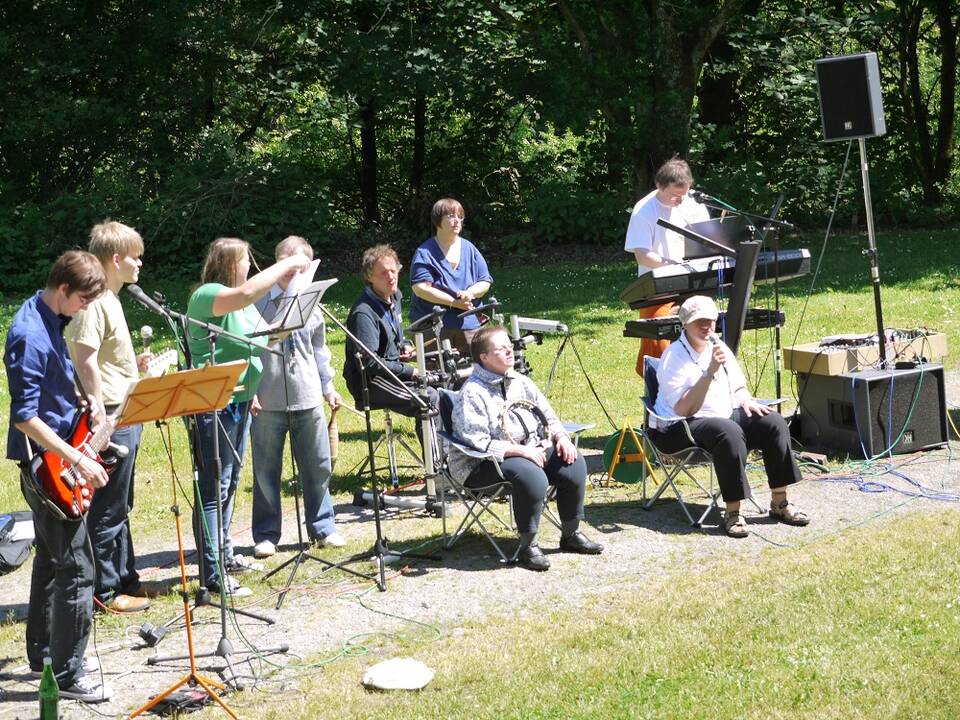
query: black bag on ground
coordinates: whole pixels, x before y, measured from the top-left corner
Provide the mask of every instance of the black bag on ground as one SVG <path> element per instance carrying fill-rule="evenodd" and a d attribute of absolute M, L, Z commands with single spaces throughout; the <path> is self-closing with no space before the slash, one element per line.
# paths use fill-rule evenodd
<path fill-rule="evenodd" d="M 32 528 L 32 511 L 18 511 L 16 512 L 0 514 L 0 575 L 9 573 L 24 564 L 29 556 L 34 539 Z"/>

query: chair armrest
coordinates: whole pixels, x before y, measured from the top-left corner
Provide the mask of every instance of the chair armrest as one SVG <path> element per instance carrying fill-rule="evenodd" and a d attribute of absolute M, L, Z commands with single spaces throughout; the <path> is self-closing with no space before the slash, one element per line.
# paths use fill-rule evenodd
<path fill-rule="evenodd" d="M 479 450 L 464 440 L 445 431 L 438 430 L 437 433 L 444 441 L 456 447 L 458 451 L 467 456 L 473 458 L 492 461 L 499 476 L 503 479 L 503 475 L 500 464 L 495 455 L 488 451 Z"/>
<path fill-rule="evenodd" d="M 650 416 L 668 425 L 677 423 L 681 423 L 689 443 L 690 447 L 697 446 L 692 436 L 686 417 L 680 416 L 663 416 L 656 413 L 650 405 L 647 399 L 644 397 L 644 404 L 647 415 L 647 423 L 648 425 Z M 661 428 L 653 428 L 659 430 Z"/>

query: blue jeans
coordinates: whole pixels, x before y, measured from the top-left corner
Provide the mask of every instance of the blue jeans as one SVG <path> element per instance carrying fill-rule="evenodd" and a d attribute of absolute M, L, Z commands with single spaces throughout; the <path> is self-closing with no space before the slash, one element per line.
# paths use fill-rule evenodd
<path fill-rule="evenodd" d="M 60 688 L 69 688 L 82 673 L 81 664 L 91 630 L 93 611 L 94 560 L 89 548 L 86 525 L 79 520 L 66 520 L 54 515 L 37 493 L 28 471 L 21 471 L 21 485 L 23 494 L 33 513 L 36 552 L 33 562 L 26 633 L 27 657 L 32 670 L 41 670 L 44 656 L 49 655 Z"/>
<path fill-rule="evenodd" d="M 87 519 L 97 565 L 97 578 L 94 594 L 106 604 L 117 594 L 138 588 L 139 576 L 136 570 L 129 519 L 129 513 L 133 505 L 134 485 L 134 469 L 142 431 L 141 424 L 118 429 L 111 437 L 111 442 L 129 448 L 127 457 L 118 459 L 110 475 L 110 480 L 106 486 L 97 490 L 93 497 Z"/>
<path fill-rule="evenodd" d="M 221 587 L 218 563 L 218 543 L 221 536 L 216 513 L 218 492 L 222 503 L 224 562 L 229 566 L 233 560 L 233 548 L 230 530 L 235 494 L 239 481 L 250 420 L 249 401 L 239 403 L 232 402 L 216 413 L 205 413 L 196 416 L 199 466 L 198 471 L 201 510 L 205 525 L 201 521 L 196 508 L 193 517 L 194 532 L 198 550 L 202 549 L 202 581 L 206 587 L 217 589 Z M 218 477 L 213 445 L 214 432 L 219 430 L 216 421 L 218 415 L 222 427 L 218 438 L 221 469 Z M 207 538 L 203 537 L 206 528 Z"/>
<path fill-rule="evenodd" d="M 328 489 L 331 472 L 329 441 L 323 406 L 319 405 L 310 409 L 290 412 L 290 429 L 292 433 L 293 449 L 303 494 L 305 523 L 310 539 L 321 539 L 335 532 L 334 510 Z M 252 522 L 253 542 L 268 540 L 277 545 L 281 536 L 282 511 L 280 501 L 280 487 L 285 440 L 288 432 L 287 412 L 278 411 L 262 411 L 252 421 L 251 432 L 254 484 Z"/>

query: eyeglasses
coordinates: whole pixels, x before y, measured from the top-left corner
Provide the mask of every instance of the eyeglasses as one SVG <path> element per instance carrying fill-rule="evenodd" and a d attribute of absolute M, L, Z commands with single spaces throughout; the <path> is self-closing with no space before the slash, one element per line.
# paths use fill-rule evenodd
<path fill-rule="evenodd" d="M 464 221 L 464 217 L 458 215 L 454 213 L 450 213 L 445 215 L 444 217 L 452 222 L 459 220 L 462 224 Z"/>

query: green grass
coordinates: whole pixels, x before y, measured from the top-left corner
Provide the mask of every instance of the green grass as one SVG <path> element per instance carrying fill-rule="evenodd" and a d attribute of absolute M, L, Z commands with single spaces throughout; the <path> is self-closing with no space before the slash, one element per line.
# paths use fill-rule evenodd
<path fill-rule="evenodd" d="M 634 591 L 591 598 L 584 609 L 559 605 L 554 611 L 518 621 L 510 612 L 450 633 L 439 642 L 390 644 L 359 660 L 343 659 L 318 672 L 305 671 L 297 680 L 297 697 L 235 696 L 231 700 L 242 715 L 269 719 L 294 717 L 463 718 L 798 718 L 849 720 L 859 718 L 955 718 L 960 710 L 960 575 L 957 544 L 960 512 L 949 511 L 936 515 L 913 514 L 885 523 L 876 523 L 793 550 L 769 549 L 748 563 L 733 559 L 708 561 L 701 567 L 687 565 Z M 359 681 L 364 667 L 392 656 L 414 656 L 438 672 L 432 684 L 419 693 L 379 693 L 363 690 Z M 198 718 L 217 716 L 208 710 Z"/>

